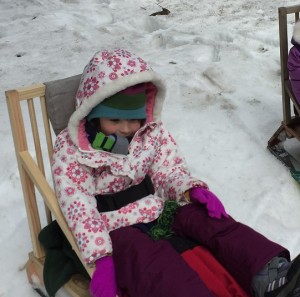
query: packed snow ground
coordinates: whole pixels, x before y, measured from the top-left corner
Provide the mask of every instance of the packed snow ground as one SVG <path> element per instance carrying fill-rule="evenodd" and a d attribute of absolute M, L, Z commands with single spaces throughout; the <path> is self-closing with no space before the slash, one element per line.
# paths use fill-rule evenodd
<path fill-rule="evenodd" d="M 166 80 L 169 92 L 164 107 L 163 120 L 179 144 L 193 173 L 208 183 L 210 187 L 222 200 L 227 210 L 232 216 L 258 230 L 271 239 L 287 247 L 294 258 L 300 251 L 300 190 L 285 167 L 270 154 L 266 148 L 268 140 L 278 127 L 282 118 L 277 8 L 281 6 L 297 5 L 299 1 L 221 0 L 126 0 L 0 0 L 0 132 L 1 138 L 0 179 L 0 232 L 1 236 L 0 271 L 0 297 L 22 296 L 27 297 L 36 295 L 27 281 L 24 267 L 31 244 L 4 94 L 6 90 L 79 74 L 94 52 L 101 48 L 123 47 L 139 54 L 153 66 Z M 163 7 L 170 11 L 169 15 L 148 16 Z M 289 30 L 292 30 L 293 20 L 289 19 Z"/>

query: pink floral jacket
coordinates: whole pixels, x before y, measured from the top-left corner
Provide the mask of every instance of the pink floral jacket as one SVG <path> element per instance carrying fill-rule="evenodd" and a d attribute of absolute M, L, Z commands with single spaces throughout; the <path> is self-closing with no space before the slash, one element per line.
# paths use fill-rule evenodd
<path fill-rule="evenodd" d="M 57 196 L 63 214 L 76 239 L 83 257 L 88 264 L 103 256 L 113 252 L 109 232 L 120 227 L 132 225 L 141 222 L 145 223 L 155 220 L 161 214 L 165 201 L 169 199 L 178 201 L 181 205 L 186 203 L 184 192 L 195 186 L 207 186 L 204 182 L 192 177 L 186 166 L 184 159 L 180 155 L 178 148 L 173 138 L 165 128 L 160 120 L 147 122 L 143 127 L 136 132 L 129 146 L 129 155 L 121 155 L 93 149 L 88 143 L 83 129 L 85 121 L 83 117 L 90 111 L 86 108 L 85 112 L 79 111 L 82 116 L 74 115 L 80 120 L 73 125 L 71 118 L 68 128 L 64 129 L 58 136 L 55 144 L 52 168 Z M 144 179 L 147 173 L 150 177 L 154 185 L 155 193 L 114 211 L 99 213 L 97 209 L 95 195 L 119 192 L 139 183 Z M 84 87 L 87 78 L 83 77 L 79 91 Z M 92 75 L 90 71 L 85 70 L 84 76 Z M 77 134 L 73 132 L 77 129 Z"/>

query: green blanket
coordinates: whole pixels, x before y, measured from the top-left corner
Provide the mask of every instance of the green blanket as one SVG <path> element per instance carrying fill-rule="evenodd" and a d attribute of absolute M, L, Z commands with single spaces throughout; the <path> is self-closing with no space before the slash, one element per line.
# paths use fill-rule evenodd
<path fill-rule="evenodd" d="M 83 275 L 88 279 L 90 279 L 89 276 L 84 267 L 69 243 L 56 221 L 54 221 L 42 229 L 39 235 L 39 240 L 43 246 L 45 250 L 46 254 L 43 273 L 45 288 L 50 297 L 55 296 L 56 292 L 68 281 L 70 280 L 71 276 L 78 273 Z"/>

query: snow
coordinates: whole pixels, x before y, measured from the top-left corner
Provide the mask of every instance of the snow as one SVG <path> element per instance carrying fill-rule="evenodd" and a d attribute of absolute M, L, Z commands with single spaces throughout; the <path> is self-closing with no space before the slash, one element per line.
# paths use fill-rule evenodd
<path fill-rule="evenodd" d="M 164 121 L 181 148 L 193 174 L 206 181 L 223 202 L 228 212 L 236 219 L 254 228 L 272 240 L 286 246 L 294 258 L 300 251 L 299 227 L 300 223 L 300 187 L 291 177 L 289 172 L 266 148 L 267 142 L 279 126 L 282 116 L 277 8 L 281 6 L 297 5 L 299 1 L 283 0 L 264 1 L 232 0 L 151 0 L 22 0 L 0 0 L 0 131 L 1 139 L 0 180 L 0 232 L 1 236 L 0 271 L 0 297 L 18 296 L 21 292 L 23 297 L 36 296 L 27 280 L 24 266 L 32 249 L 6 105 L 4 91 L 11 89 L 79 74 L 94 52 L 103 47 L 122 47 L 137 53 L 150 63 L 155 70 L 167 79 L 168 93 L 163 112 Z M 160 10 L 162 6 L 172 12 L 168 15 L 148 16 Z M 289 19 L 288 27 L 291 32 L 294 19 Z"/>

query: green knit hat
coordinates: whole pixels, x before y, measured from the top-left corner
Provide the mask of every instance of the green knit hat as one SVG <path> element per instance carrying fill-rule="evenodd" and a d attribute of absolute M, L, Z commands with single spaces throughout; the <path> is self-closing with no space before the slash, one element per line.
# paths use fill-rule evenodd
<path fill-rule="evenodd" d="M 93 108 L 91 112 L 88 114 L 87 119 L 89 121 L 95 118 L 125 119 L 146 119 L 146 101 L 145 84 L 140 84 L 135 86 L 128 88 L 106 99 Z"/>

